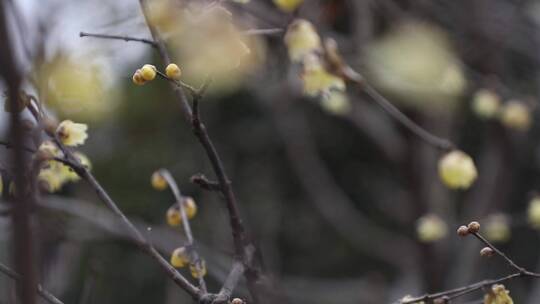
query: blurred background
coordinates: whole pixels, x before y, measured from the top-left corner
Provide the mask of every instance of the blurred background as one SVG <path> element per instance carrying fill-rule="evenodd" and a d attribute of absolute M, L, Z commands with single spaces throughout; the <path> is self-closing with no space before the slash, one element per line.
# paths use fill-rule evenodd
<path fill-rule="evenodd" d="M 530 213 L 539 181 L 540 151 L 537 104 L 540 86 L 540 2 L 531 0 L 458 0 L 454 1 L 394 0 L 306 0 L 294 15 L 279 8 L 270 0 L 252 0 L 244 5 L 235 1 L 199 1 L 151 0 L 152 17 L 166 40 L 175 60 L 184 71 L 184 81 L 198 87 L 206 75 L 212 74 L 215 80 L 201 104 L 201 115 L 222 158 L 237 195 L 243 219 L 262 252 L 267 273 L 276 285 L 276 291 L 288 303 L 390 303 L 408 294 L 415 295 L 457 287 L 488 278 L 497 278 L 512 271 L 500 258 L 484 259 L 478 253 L 482 245 L 471 238 L 458 238 L 454 231 L 458 226 L 478 219 L 486 236 L 523 266 L 540 272 L 538 221 Z M 165 70 L 154 48 L 142 43 L 79 37 L 80 32 L 123 35 L 151 38 L 137 1 L 118 0 L 42 1 L 6 1 L 20 64 L 27 76 L 26 91 L 38 95 L 52 116 L 89 124 L 89 139 L 81 150 L 91 158 L 93 173 L 123 210 L 166 257 L 184 242 L 182 231 L 167 226 L 165 213 L 174 201 L 171 193 L 152 190 L 150 176 L 157 168 L 169 168 L 183 192 L 196 200 L 200 212 L 191 222 L 197 245 L 207 262 L 209 289 L 218 290 L 230 267 L 233 248 L 226 208 L 221 198 L 190 183 L 190 177 L 198 172 L 214 179 L 209 163 L 166 82 L 160 79 L 139 87 L 130 80 L 134 71 L 147 62 Z M 43 195 L 34 222 L 40 283 L 66 303 L 88 304 L 189 303 L 190 298 L 164 275 L 158 265 L 132 243 L 118 222 L 83 182 L 64 186 L 59 193 Z M 421 141 L 389 116 L 359 89 L 351 85 L 340 99 L 303 97 L 299 67 L 290 62 L 282 36 L 294 17 L 312 21 L 321 36 L 335 38 L 345 60 L 405 114 L 432 133 L 448 138 L 474 159 L 479 175 L 472 187 L 463 191 L 448 190 L 439 180 L 436 166 L 442 152 Z M 211 2 L 219 2 L 232 13 L 232 23 L 241 31 L 270 28 L 281 30 L 271 34 L 245 34 L 242 39 L 250 51 L 234 69 L 221 73 L 213 68 L 238 60 L 222 46 L 222 33 L 209 26 L 202 35 L 196 15 Z M 523 279 L 507 284 L 516 303 L 539 303 L 540 282 Z M 0 216 L 0 261 L 10 265 L 10 217 Z M 0 304 L 14 303 L 13 282 L 0 275 Z M 8 150 L 0 148 L 0 167 L 9 170 Z M 0 133 L 7 138 L 7 115 L 0 113 Z M 456 303 L 482 298 L 478 292 Z M 247 295 L 243 281 L 237 290 L 239 296 Z M 203 23 L 219 22 L 213 17 Z"/>

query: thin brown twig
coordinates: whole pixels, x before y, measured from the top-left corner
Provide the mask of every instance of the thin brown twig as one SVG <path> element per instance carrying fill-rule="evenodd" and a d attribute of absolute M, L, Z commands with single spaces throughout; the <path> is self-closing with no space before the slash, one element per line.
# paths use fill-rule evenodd
<path fill-rule="evenodd" d="M 36 290 L 36 291 L 43 299 L 52 304 L 64 304 L 64 303 L 53 295 L 48 291 L 43 288 L 40 284 L 38 284 Z M 10 278 L 16 281 L 20 281 L 22 279 L 20 275 L 11 269 L 7 266 L 1 263 L 0 264 L 0 271 Z"/>
<path fill-rule="evenodd" d="M 79 35 L 81 37 L 88 37 L 104 39 L 118 40 L 122 40 L 128 42 L 132 41 L 133 42 L 139 42 L 147 44 L 155 48 L 157 47 L 155 42 L 149 39 L 143 38 L 132 37 L 130 36 L 118 35 L 104 34 L 92 33 L 80 32 Z"/>
<path fill-rule="evenodd" d="M 326 60 L 335 73 L 345 80 L 354 84 L 363 92 L 369 96 L 374 101 L 388 114 L 415 135 L 428 144 L 443 151 L 447 151 L 455 148 L 455 145 L 449 140 L 433 134 L 416 123 L 408 117 L 366 81 L 363 76 L 346 63 L 344 61 L 338 51 L 336 42 L 330 38 L 325 41 L 324 55 Z"/>
<path fill-rule="evenodd" d="M 161 255 L 147 240 L 131 222 L 112 199 L 95 178 L 76 158 L 56 137 L 54 140 L 63 153 L 65 158 L 55 158 L 55 160 L 62 162 L 70 167 L 84 180 L 92 187 L 98 196 L 116 216 L 118 216 L 137 245 L 151 257 L 158 262 L 161 267 L 172 280 L 189 294 L 193 299 L 198 300 L 205 294 L 198 288 L 192 284 L 164 259 Z"/>
<path fill-rule="evenodd" d="M 218 182 L 208 180 L 208 178 L 202 174 L 197 174 L 193 176 L 190 178 L 191 182 L 197 185 L 203 189 L 210 191 L 215 191 L 219 192 L 221 191 L 220 186 Z"/>
<path fill-rule="evenodd" d="M 203 273 L 202 272 L 202 261 L 199 254 L 194 245 L 194 239 L 193 235 L 187 214 L 185 204 L 185 198 L 182 194 L 175 180 L 167 169 L 160 169 L 159 172 L 161 176 L 165 179 L 171 190 L 179 207 L 183 226 L 188 242 L 187 246 L 190 252 L 194 259 L 194 264 L 199 274 Z M 203 293 L 207 293 L 207 289 L 206 284 L 204 279 L 204 275 L 199 275 L 199 287 Z"/>
<path fill-rule="evenodd" d="M 220 184 L 221 192 L 224 197 L 229 215 L 235 250 L 235 254 L 245 262 L 248 261 L 246 250 L 252 244 L 247 240 L 245 229 L 239 213 L 237 200 L 228 177 L 226 173 L 221 159 L 214 145 L 209 136 L 205 126 L 200 120 L 198 112 L 198 103 L 202 96 L 200 93 L 205 91 L 207 85 L 196 92 L 199 94 L 192 94 L 193 100 L 194 111 L 197 111 L 195 116 L 192 114 L 192 110 L 188 103 L 182 87 L 175 84 L 171 84 L 174 91 L 184 113 L 193 127 L 193 131 L 204 149 Z M 171 61 L 168 51 L 156 28 L 152 24 L 148 15 L 147 5 L 145 0 L 139 0 L 140 6 L 150 32 L 157 45 L 158 52 L 164 64 L 168 65 Z M 259 272 L 252 267 L 250 259 L 250 265 L 245 265 L 252 271 L 248 272 L 244 271 L 244 274 L 249 281 L 253 279 L 253 274 Z M 251 294 L 255 297 L 255 291 L 250 287 Z"/>
<path fill-rule="evenodd" d="M 396 303 L 403 304 L 411 304 L 420 302 L 434 300 L 446 296 L 450 299 L 454 299 L 494 284 L 502 283 L 509 280 L 520 277 L 525 277 L 540 278 L 540 274 L 526 270 L 525 268 L 520 266 L 504 253 L 496 247 L 479 233 L 475 232 L 476 233 L 470 233 L 484 244 L 490 248 L 498 255 L 508 262 L 511 267 L 517 270 L 517 272 L 495 279 L 485 280 L 454 289 L 431 294 L 427 294 Z"/>

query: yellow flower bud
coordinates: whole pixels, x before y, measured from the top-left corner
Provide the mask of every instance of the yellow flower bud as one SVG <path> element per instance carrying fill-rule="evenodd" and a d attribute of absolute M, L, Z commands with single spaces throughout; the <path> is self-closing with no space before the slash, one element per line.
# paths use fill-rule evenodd
<path fill-rule="evenodd" d="M 177 206 L 174 205 L 169 208 L 166 215 L 168 225 L 174 227 L 175 227 L 181 224 L 182 220 L 181 214 L 177 207 Z"/>
<path fill-rule="evenodd" d="M 197 211 L 197 206 L 195 202 L 192 197 L 185 197 L 184 202 L 184 206 L 188 219 L 191 219 L 196 215 Z"/>
<path fill-rule="evenodd" d="M 183 247 L 179 247 L 173 251 L 170 261 L 171 265 L 176 268 L 181 268 L 187 265 L 190 261 L 190 259 L 186 249 Z"/>
<path fill-rule="evenodd" d="M 528 207 L 527 212 L 528 221 L 531 226 L 536 229 L 540 229 L 540 198 L 539 196 L 535 196 L 530 202 Z"/>
<path fill-rule="evenodd" d="M 133 75 L 132 78 L 133 83 L 137 85 L 143 85 L 147 82 L 146 81 L 143 77 L 139 68 Z"/>
<path fill-rule="evenodd" d="M 85 124 L 75 123 L 70 120 L 66 120 L 61 122 L 56 131 L 57 135 L 62 142 L 64 144 L 68 146 L 76 146 L 84 144 L 88 136 L 87 133 L 88 126 Z"/>
<path fill-rule="evenodd" d="M 438 167 L 439 175 L 443 183 L 448 187 L 452 189 L 465 189 L 470 187 L 477 177 L 477 170 L 471 157 L 462 151 L 457 150 L 453 150 L 442 157 L 439 161 Z"/>
<path fill-rule="evenodd" d="M 296 10 L 304 1 L 305 0 L 275 0 L 273 1 L 276 6 L 283 11 L 288 12 L 292 12 Z"/>
<path fill-rule="evenodd" d="M 288 49 L 289 56 L 293 62 L 302 62 L 305 56 L 321 50 L 321 42 L 320 37 L 316 31 L 314 26 L 307 20 L 299 19 L 293 22 L 288 28 L 284 38 L 285 43 Z"/>
<path fill-rule="evenodd" d="M 532 122 L 531 115 L 531 111 L 528 106 L 523 103 L 519 101 L 514 100 L 510 100 L 503 105 L 500 115 L 500 119 L 503 125 L 511 129 L 519 131 L 524 131 L 528 130 Z"/>
<path fill-rule="evenodd" d="M 426 243 L 435 241 L 439 240 L 443 238 L 447 235 L 447 226 L 445 222 L 441 218 L 434 214 L 427 214 L 418 219 L 417 224 L 417 235 L 419 240 Z"/>
<path fill-rule="evenodd" d="M 495 117 L 499 111 L 501 102 L 499 96 L 494 92 L 490 90 L 484 89 L 479 89 L 475 94 L 473 98 L 473 102 L 472 106 L 473 110 L 479 117 L 483 119 L 487 119 Z"/>
<path fill-rule="evenodd" d="M 203 277 L 207 274 L 207 270 L 205 261 L 204 260 L 200 260 L 198 264 L 198 268 L 196 264 L 190 264 L 190 270 L 192 277 L 197 279 Z"/>
<path fill-rule="evenodd" d="M 485 221 L 483 230 L 487 239 L 493 242 L 504 242 L 510 240 L 511 232 L 509 220 L 505 215 L 501 213 L 496 213 L 498 214 L 493 214 L 488 217 Z"/>
<path fill-rule="evenodd" d="M 151 183 L 153 188 L 160 191 L 167 189 L 168 185 L 167 181 L 166 180 L 161 174 L 159 171 L 157 171 L 153 173 L 151 177 Z"/>
<path fill-rule="evenodd" d="M 146 64 L 140 69 L 140 74 L 145 81 L 150 81 L 156 78 L 156 68 L 154 65 Z"/>
<path fill-rule="evenodd" d="M 182 72 L 178 65 L 172 63 L 167 66 L 165 71 L 167 76 L 168 77 L 175 80 L 179 80 L 181 78 Z"/>

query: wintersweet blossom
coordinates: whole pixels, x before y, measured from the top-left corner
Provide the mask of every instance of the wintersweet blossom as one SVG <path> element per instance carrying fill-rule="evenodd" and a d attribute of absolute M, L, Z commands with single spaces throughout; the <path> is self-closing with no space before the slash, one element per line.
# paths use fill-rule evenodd
<path fill-rule="evenodd" d="M 57 136 L 58 136 L 62 143 L 68 146 L 76 146 L 84 144 L 88 136 L 87 132 L 88 128 L 87 124 L 75 123 L 70 120 L 63 120 L 59 125 L 56 131 Z"/>

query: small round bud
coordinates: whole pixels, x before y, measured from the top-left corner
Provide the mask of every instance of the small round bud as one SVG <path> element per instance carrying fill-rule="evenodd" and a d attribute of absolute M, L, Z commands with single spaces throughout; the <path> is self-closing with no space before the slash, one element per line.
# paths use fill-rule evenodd
<path fill-rule="evenodd" d="M 469 229 L 465 226 L 464 225 L 460 226 L 457 230 L 457 234 L 462 237 L 464 237 L 468 235 L 469 233 Z"/>
<path fill-rule="evenodd" d="M 193 278 L 198 279 L 203 277 L 207 274 L 207 270 L 205 261 L 204 260 L 200 260 L 198 264 L 190 264 L 190 271 Z"/>
<path fill-rule="evenodd" d="M 488 247 L 485 247 L 481 249 L 480 254 L 483 257 L 489 257 L 493 256 L 495 252 L 494 251 L 492 248 Z"/>
<path fill-rule="evenodd" d="M 179 247 L 173 251 L 170 261 L 171 265 L 176 268 L 180 268 L 185 266 L 189 263 L 190 259 L 186 249 L 183 247 Z"/>
<path fill-rule="evenodd" d="M 162 191 L 168 188 L 168 184 L 166 180 L 159 171 L 157 171 L 153 173 L 151 177 L 151 184 L 153 188 L 159 191 Z"/>
<path fill-rule="evenodd" d="M 244 302 L 242 299 L 238 298 L 234 298 L 231 302 L 231 304 L 243 304 Z"/>
<path fill-rule="evenodd" d="M 138 69 L 133 75 L 132 78 L 133 83 L 137 85 L 143 85 L 147 82 L 146 81 L 143 77 L 141 73 L 141 70 Z"/>
<path fill-rule="evenodd" d="M 167 66 L 165 71 L 167 76 L 168 77 L 175 80 L 179 80 L 181 78 L 182 72 L 178 65 L 172 63 Z"/>
<path fill-rule="evenodd" d="M 474 222 L 470 222 L 467 227 L 469 233 L 478 233 L 480 229 L 480 224 L 476 221 L 472 221 Z"/>
<path fill-rule="evenodd" d="M 142 77 L 145 81 L 149 81 L 153 80 L 156 76 L 156 68 L 154 65 L 146 64 L 140 69 L 140 73 Z"/>
<path fill-rule="evenodd" d="M 171 206 L 168 210 L 166 216 L 168 225 L 174 227 L 178 226 L 181 224 L 182 220 L 181 214 L 177 207 L 178 206 Z"/>
<path fill-rule="evenodd" d="M 192 197 L 185 197 L 184 200 L 184 206 L 188 219 L 191 219 L 196 215 L 197 211 L 197 206 L 195 202 Z"/>

